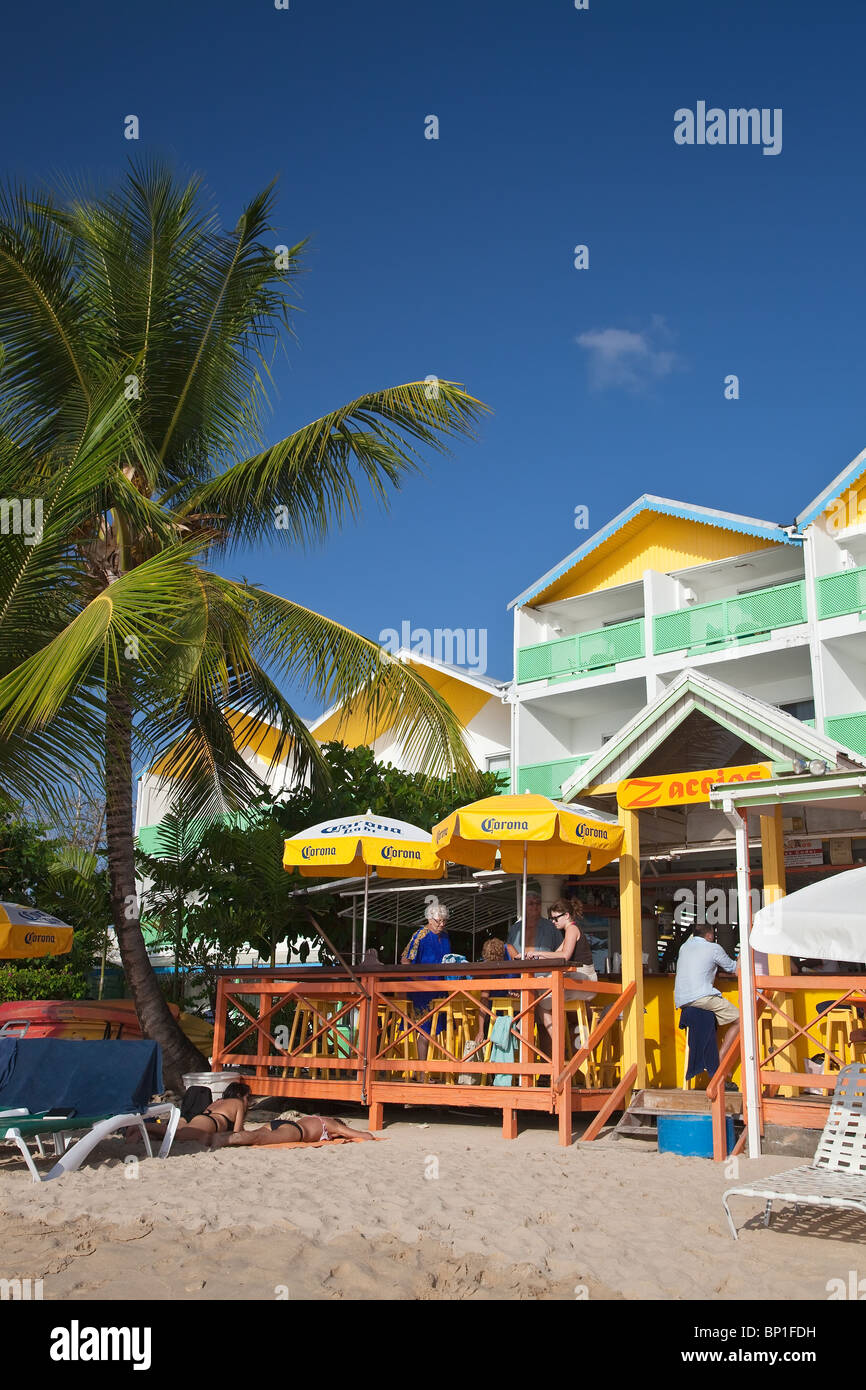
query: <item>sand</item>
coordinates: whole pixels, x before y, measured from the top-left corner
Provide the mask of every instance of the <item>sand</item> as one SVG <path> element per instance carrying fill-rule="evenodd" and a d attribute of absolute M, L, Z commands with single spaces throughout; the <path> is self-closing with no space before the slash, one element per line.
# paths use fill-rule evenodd
<path fill-rule="evenodd" d="M 589 1146 L 558 1147 L 555 1130 L 534 1116 L 516 1141 L 504 1141 L 496 1121 L 408 1110 L 384 1131 L 388 1142 L 303 1149 L 224 1149 L 215 1153 L 185 1144 L 164 1161 L 128 1159 L 132 1150 L 119 1139 L 100 1146 L 80 1171 L 48 1184 L 34 1185 L 13 1150 L 0 1150 L 0 1220 L 5 1278 L 42 1278 L 44 1299 L 301 1299 L 827 1299 L 827 1281 L 847 1277 L 866 1235 L 866 1219 L 853 1214 L 778 1210 L 770 1230 L 763 1229 L 758 1200 L 734 1199 L 740 1242 L 730 1238 L 719 1197 L 734 1179 L 712 1161 L 658 1153 L 647 1141 L 603 1139 Z M 790 1158 L 739 1159 L 740 1182 L 792 1167 Z M 347 1111 L 340 1116 L 362 1128 L 363 1120 Z"/>

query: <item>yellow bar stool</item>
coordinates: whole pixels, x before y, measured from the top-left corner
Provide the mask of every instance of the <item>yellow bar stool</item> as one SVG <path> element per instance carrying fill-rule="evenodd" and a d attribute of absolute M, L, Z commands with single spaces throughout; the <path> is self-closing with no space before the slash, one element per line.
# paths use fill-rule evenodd
<path fill-rule="evenodd" d="M 388 1059 L 402 1055 L 403 1061 L 417 1060 L 417 1034 L 407 1026 L 396 1010 L 381 1004 L 378 1011 L 378 1025 L 379 1049 Z M 399 997 L 393 996 L 393 1004 L 410 1020 L 414 1019 L 414 1010 L 412 1002 L 408 997 Z M 380 1074 L 380 1079 L 388 1079 L 394 1074 L 386 1072 Z M 403 1079 L 410 1079 L 411 1073 L 405 1072 L 400 1074 Z"/>
<path fill-rule="evenodd" d="M 445 1015 L 444 1046 L 448 1053 L 461 1059 L 467 1043 L 474 1042 L 477 1027 L 478 1013 L 477 1007 L 467 999 L 450 1000 L 435 1012 L 430 1022 L 431 1038 L 435 1038 L 439 1018 Z M 445 1085 L 457 1085 L 457 1071 L 444 1074 Z"/>
<path fill-rule="evenodd" d="M 308 1038 L 312 1040 L 310 1044 L 310 1057 L 315 1058 L 328 1056 L 337 1057 L 339 1053 L 340 1036 L 337 1031 L 337 1026 L 324 1032 L 318 1037 L 314 1037 L 324 1026 L 323 1020 L 339 1010 L 332 998 L 311 998 L 299 1000 L 296 1008 L 288 1043 L 288 1053 L 292 1053 L 298 1048 L 303 1048 Z M 283 1067 L 283 1078 L 287 1077 L 290 1070 L 296 1078 L 301 1076 L 303 1070 L 310 1070 L 297 1064 L 293 1067 Z M 331 1068 L 316 1068 L 315 1074 L 318 1078 L 331 1079 Z"/>
<path fill-rule="evenodd" d="M 596 1050 L 597 1080 L 596 1084 L 606 1088 L 616 1086 L 620 1079 L 623 1042 L 622 1020 L 618 1018 L 608 1030 Z M 603 1005 L 592 1005 L 590 1018 L 592 1030 L 598 1025 L 606 1011 Z"/>
<path fill-rule="evenodd" d="M 588 1001 L 581 999 L 566 999 L 565 1012 L 567 1025 L 565 1031 L 565 1055 L 567 1062 L 575 1055 L 575 1051 L 585 1046 L 592 1030 L 592 1026 Z M 591 1053 L 585 1062 L 578 1069 L 588 1087 L 595 1087 L 599 1086 L 598 1069 L 594 1053 Z M 575 1032 L 580 1046 L 575 1048 Z"/>
<path fill-rule="evenodd" d="M 850 1007 L 844 1005 L 823 1011 L 817 1031 L 825 1049 L 825 1071 L 838 1070 L 838 1066 L 829 1054 L 834 1053 L 845 1065 L 852 1060 L 851 1051 L 850 1034 L 852 1027 L 852 1020 L 856 1019 L 855 1011 Z"/>

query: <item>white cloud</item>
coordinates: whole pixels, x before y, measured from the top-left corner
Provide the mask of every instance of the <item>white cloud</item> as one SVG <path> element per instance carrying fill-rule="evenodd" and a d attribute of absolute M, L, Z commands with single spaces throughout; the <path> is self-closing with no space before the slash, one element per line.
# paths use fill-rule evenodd
<path fill-rule="evenodd" d="M 669 375 L 678 365 L 678 355 L 664 344 L 670 340 L 670 334 L 661 316 L 653 316 L 650 328 L 640 332 L 613 327 L 585 332 L 576 337 L 576 342 L 587 353 L 590 387 L 596 390 L 619 387 L 637 393 L 645 392 L 653 383 Z"/>

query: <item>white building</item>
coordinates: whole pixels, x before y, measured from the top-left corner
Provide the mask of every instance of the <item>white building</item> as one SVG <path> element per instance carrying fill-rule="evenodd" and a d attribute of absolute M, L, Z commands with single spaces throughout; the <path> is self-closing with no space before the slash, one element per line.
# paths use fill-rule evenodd
<path fill-rule="evenodd" d="M 515 672 L 511 693 L 513 789 L 557 796 L 582 765 L 684 670 L 699 669 L 734 688 L 786 711 L 858 753 L 866 753 L 866 634 L 860 617 L 866 612 L 866 450 L 789 525 L 644 495 L 513 600 Z"/>

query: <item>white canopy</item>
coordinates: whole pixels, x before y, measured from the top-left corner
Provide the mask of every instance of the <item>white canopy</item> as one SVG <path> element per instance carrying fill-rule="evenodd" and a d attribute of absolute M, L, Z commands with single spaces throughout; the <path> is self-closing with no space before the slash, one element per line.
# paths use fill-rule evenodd
<path fill-rule="evenodd" d="M 842 871 L 797 891 L 761 909 L 755 916 L 750 941 L 753 949 L 769 954 L 866 963 L 866 867 Z"/>
<path fill-rule="evenodd" d="M 289 839 L 302 841 L 311 840 L 321 836 L 347 837 L 356 836 L 430 843 L 433 839 L 430 832 L 412 824 L 367 810 L 366 815 L 355 814 L 322 822 L 298 832 Z"/>

